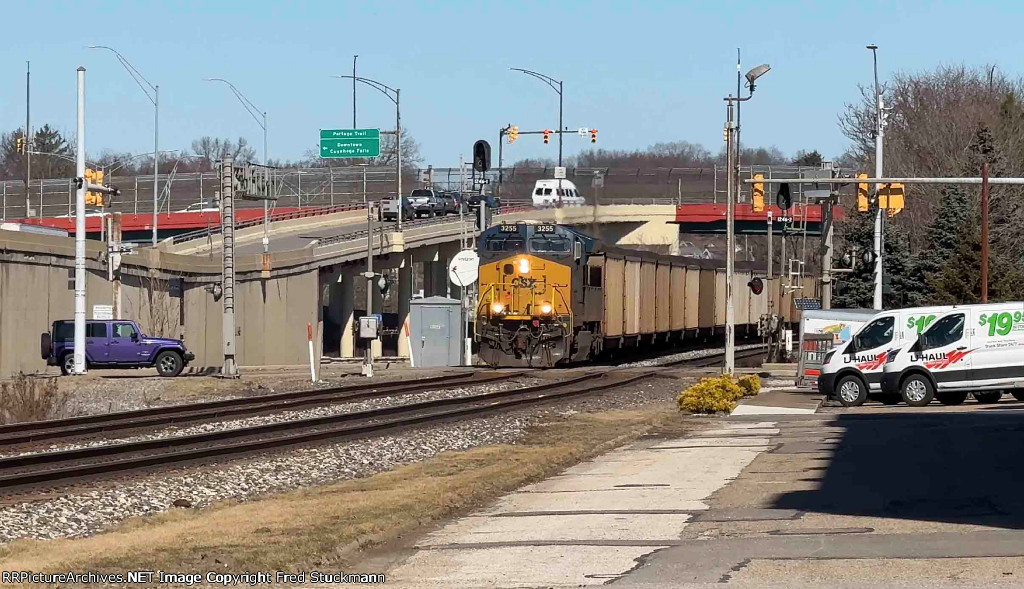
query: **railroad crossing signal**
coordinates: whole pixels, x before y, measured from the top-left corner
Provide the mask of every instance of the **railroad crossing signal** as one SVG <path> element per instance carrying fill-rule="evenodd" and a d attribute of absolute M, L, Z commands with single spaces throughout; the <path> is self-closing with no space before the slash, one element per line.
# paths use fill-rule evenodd
<path fill-rule="evenodd" d="M 750 289 L 751 293 L 755 295 L 759 295 L 763 292 L 764 284 L 763 280 L 759 277 L 754 277 L 746 284 Z"/>
<path fill-rule="evenodd" d="M 550 130 L 546 130 L 546 129 L 542 131 L 543 137 L 543 141 L 544 145 L 549 143 L 550 134 L 553 132 Z"/>
<path fill-rule="evenodd" d="M 764 196 L 764 182 L 756 182 L 750 186 L 752 186 L 751 199 L 752 208 L 753 212 L 763 212 L 765 207 Z M 752 177 L 756 180 L 763 180 L 765 174 L 757 173 Z"/>
<path fill-rule="evenodd" d="M 869 192 L 869 185 L 866 183 L 859 183 L 856 185 L 857 203 L 858 211 L 865 212 L 869 210 L 869 200 L 868 196 Z M 869 175 L 866 173 L 857 173 L 857 179 L 866 179 Z"/>
<path fill-rule="evenodd" d="M 507 142 L 510 144 L 514 143 L 517 139 L 519 135 L 519 128 L 516 124 L 509 127 L 507 134 Z"/>

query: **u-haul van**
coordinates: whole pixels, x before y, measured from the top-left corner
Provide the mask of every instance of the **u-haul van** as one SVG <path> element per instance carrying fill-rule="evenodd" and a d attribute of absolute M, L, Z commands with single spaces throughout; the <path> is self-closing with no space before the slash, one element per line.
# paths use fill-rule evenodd
<path fill-rule="evenodd" d="M 997 402 L 1005 389 L 1019 399 L 1024 399 L 1024 302 L 990 304 L 957 306 L 935 319 L 918 339 L 887 355 L 882 382 L 883 393 L 898 395 L 910 406 L 925 406 L 935 399 L 946 405 L 961 404 L 972 391 L 979 402 Z"/>
<path fill-rule="evenodd" d="M 939 316 L 953 308 L 949 306 L 937 306 L 900 309 L 880 312 L 869 321 L 845 344 L 826 354 L 818 381 L 819 391 L 830 398 L 836 398 L 845 406 L 858 406 L 864 403 L 871 393 L 880 394 L 883 369 L 889 350 L 901 347 L 906 343 L 914 340 Z M 883 395 L 878 398 L 886 403 L 897 403 L 900 397 L 893 395 Z"/>

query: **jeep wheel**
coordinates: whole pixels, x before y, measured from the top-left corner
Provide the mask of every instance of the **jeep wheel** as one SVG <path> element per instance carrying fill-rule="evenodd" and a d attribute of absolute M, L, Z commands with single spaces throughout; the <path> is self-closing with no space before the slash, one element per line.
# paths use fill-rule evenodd
<path fill-rule="evenodd" d="M 956 392 L 936 392 L 935 397 L 941 404 L 951 406 L 962 404 L 966 399 L 967 395 L 967 391 L 958 391 Z"/>
<path fill-rule="evenodd" d="M 1002 391 L 987 391 L 985 392 L 976 392 L 972 393 L 977 402 L 981 404 L 989 404 L 996 403 L 1002 398 Z"/>
<path fill-rule="evenodd" d="M 63 357 L 60 364 L 61 370 L 62 375 L 66 376 L 69 375 L 74 374 L 74 352 L 67 352 Z"/>
<path fill-rule="evenodd" d="M 859 406 L 863 404 L 867 398 L 867 390 L 863 383 L 856 376 L 847 376 L 840 379 L 836 387 L 836 395 L 838 399 L 843 406 L 850 407 Z"/>
<path fill-rule="evenodd" d="M 155 364 L 157 370 L 161 377 L 175 377 L 183 370 L 183 362 L 181 357 L 177 352 L 171 351 L 163 351 L 158 354 Z"/>
<path fill-rule="evenodd" d="M 901 396 L 906 404 L 913 407 L 922 407 L 927 405 L 934 399 L 934 389 L 930 381 L 924 376 L 920 374 L 912 374 L 905 379 L 901 386 Z"/>

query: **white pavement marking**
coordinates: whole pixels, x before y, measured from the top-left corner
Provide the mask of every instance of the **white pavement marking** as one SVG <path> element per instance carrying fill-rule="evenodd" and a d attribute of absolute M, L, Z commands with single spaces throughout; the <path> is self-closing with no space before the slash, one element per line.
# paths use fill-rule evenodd
<path fill-rule="evenodd" d="M 388 573 L 389 582 L 402 586 L 571 586 L 603 584 L 631 570 L 640 558 L 663 547 L 650 543 L 666 542 L 667 546 L 679 539 L 692 514 L 707 509 L 707 498 L 736 477 L 759 453 L 770 447 L 769 432 L 778 433 L 774 422 L 724 424 L 714 431 L 721 437 L 697 436 L 649 444 L 638 443 L 568 469 L 559 475 L 507 495 L 490 508 L 451 523 L 422 540 L 421 549 Z M 643 513 L 650 510 L 665 510 L 671 513 Z M 615 545 L 586 545 L 604 541 Z"/>

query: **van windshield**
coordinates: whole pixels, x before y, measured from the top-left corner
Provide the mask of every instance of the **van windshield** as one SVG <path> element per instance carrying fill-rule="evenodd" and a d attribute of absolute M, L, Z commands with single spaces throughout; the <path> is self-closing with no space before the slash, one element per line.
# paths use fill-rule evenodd
<path fill-rule="evenodd" d="M 960 340 L 963 336 L 963 332 L 965 321 L 965 316 L 962 312 L 957 314 L 948 315 L 937 320 L 921 336 L 921 349 L 924 350 L 941 347 L 952 344 Z"/>
<path fill-rule="evenodd" d="M 895 319 L 892 315 L 873 320 L 864 327 L 854 338 L 855 348 L 859 351 L 877 348 L 892 341 Z"/>

